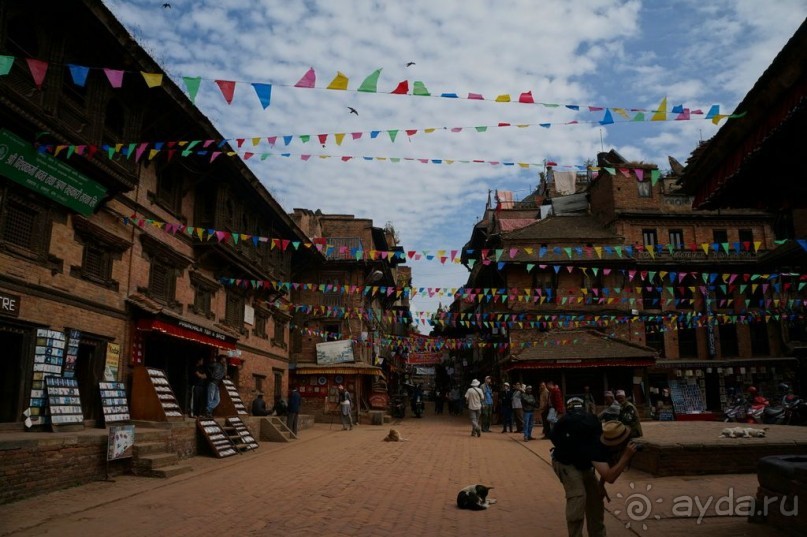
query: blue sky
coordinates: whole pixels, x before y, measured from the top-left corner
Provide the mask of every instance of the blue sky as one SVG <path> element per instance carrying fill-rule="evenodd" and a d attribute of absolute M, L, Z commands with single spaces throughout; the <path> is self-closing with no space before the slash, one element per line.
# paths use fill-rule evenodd
<path fill-rule="evenodd" d="M 152 0 L 103 0 L 110 9 L 182 88 L 182 75 L 203 77 L 195 103 L 228 139 L 295 135 L 289 146 L 257 147 L 258 152 L 521 162 L 553 160 L 561 164 L 581 164 L 612 148 L 630 160 L 654 162 L 665 170 L 669 155 L 683 163 L 700 140 L 710 138 L 718 129 L 710 121 L 622 122 L 600 127 L 601 113 L 588 113 L 587 106 L 654 109 L 665 96 L 668 103 L 706 111 L 714 103 L 730 114 L 807 15 L 807 2 L 796 0 L 625 1 L 615 0 L 370 1 L 366 0 L 170 0 L 170 9 Z M 248 165 L 287 211 L 300 207 L 373 219 L 377 227 L 392 222 L 406 251 L 460 250 L 483 212 L 489 190 L 512 190 L 518 200 L 535 188 L 540 170 L 475 164 L 440 164 L 310 158 L 307 162 L 297 157 L 248 160 Z M 461 265 L 413 262 L 414 287 L 460 287 L 468 274 Z M 389 94 L 402 80 L 422 81 L 431 93 L 483 94 L 486 101 Z M 581 111 L 530 104 L 493 102 L 497 95 L 508 94 L 514 99 L 530 90 L 536 102 L 581 105 Z M 273 84 L 271 105 L 263 110 L 251 86 L 252 82 Z M 215 84 L 213 80 L 237 80 L 233 103 L 228 105 Z M 381 67 L 377 93 L 355 92 L 365 77 Z M 417 129 L 415 136 L 369 138 L 370 130 Z M 339 70 L 349 78 L 348 91 L 324 90 Z M 293 87 L 311 67 L 317 73 L 316 89 Z M 413 300 L 413 310 L 431 311 L 440 297 Z M 347 134 L 341 146 L 334 144 L 333 133 L 364 132 L 358 141 Z M 529 127 L 491 128 L 482 134 L 472 127 L 497 125 L 502 122 Z M 315 139 L 322 132 L 331 134 L 324 148 Z M 308 134 L 313 138 L 305 145 L 296 137 Z"/>

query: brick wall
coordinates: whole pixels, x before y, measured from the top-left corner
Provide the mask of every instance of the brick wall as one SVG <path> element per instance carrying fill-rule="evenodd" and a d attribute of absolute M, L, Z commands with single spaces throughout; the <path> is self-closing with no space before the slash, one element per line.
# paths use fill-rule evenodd
<path fill-rule="evenodd" d="M 15 442 L 3 441 L 0 445 L 0 481 L 3 485 L 0 489 L 0 504 L 7 503 L 43 493 L 70 487 L 105 478 L 107 439 L 105 435 L 89 436 L 79 435 L 75 436 L 59 434 L 48 440 L 22 440 Z M 109 462 L 110 475 L 118 475 L 127 471 L 132 461 L 128 459 Z"/>
<path fill-rule="evenodd" d="M 748 445 L 739 443 L 735 445 L 696 445 L 664 444 L 645 444 L 643 450 L 635 455 L 631 464 L 634 469 L 650 473 L 657 477 L 680 475 L 729 474 L 736 473 L 756 473 L 759 458 L 772 455 L 807 455 L 807 444 L 768 444 Z"/>

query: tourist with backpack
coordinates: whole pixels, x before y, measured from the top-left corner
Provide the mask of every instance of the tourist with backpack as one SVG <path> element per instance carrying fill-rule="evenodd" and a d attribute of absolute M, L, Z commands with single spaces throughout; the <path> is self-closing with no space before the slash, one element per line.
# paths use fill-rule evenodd
<path fill-rule="evenodd" d="M 595 415 L 585 411 L 584 401 L 578 397 L 572 397 L 565 403 L 567 413 L 560 417 L 550 433 L 550 438 L 554 446 L 552 453 L 553 468 L 564 488 L 566 499 L 566 518 L 569 537 L 582 537 L 584 520 L 590 537 L 605 537 L 604 513 L 605 483 L 613 483 L 625 469 L 638 447 L 630 441 L 631 430 L 619 421 L 612 421 L 601 424 Z M 612 467 L 611 461 L 616 461 Z"/>

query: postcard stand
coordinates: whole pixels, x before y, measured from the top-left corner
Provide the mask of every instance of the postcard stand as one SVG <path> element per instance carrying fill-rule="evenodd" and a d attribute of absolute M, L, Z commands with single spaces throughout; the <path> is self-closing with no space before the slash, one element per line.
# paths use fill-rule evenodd
<path fill-rule="evenodd" d="M 220 391 L 220 403 L 214 411 L 214 415 L 220 417 L 224 417 L 236 415 L 241 415 L 245 416 L 249 415 L 245 406 L 236 387 L 230 379 L 223 379 L 222 383 L 219 387 Z"/>
<path fill-rule="evenodd" d="M 239 417 L 228 417 L 226 420 L 226 426 L 225 430 L 228 434 L 236 449 L 241 452 L 257 449 L 259 445 L 246 425 Z"/>
<path fill-rule="evenodd" d="M 152 421 L 179 421 L 184 419 L 182 412 L 165 374 L 162 370 L 148 367 L 137 367 L 133 370 L 132 391 L 131 418 L 135 420 Z"/>
<path fill-rule="evenodd" d="M 205 438 L 213 454 L 218 458 L 228 457 L 238 453 L 231 439 L 214 419 L 210 418 L 199 418 L 197 421 L 197 427 L 200 432 Z"/>
<path fill-rule="evenodd" d="M 77 380 L 48 375 L 45 379 L 45 385 L 47 396 L 50 421 L 53 432 L 61 432 L 78 431 L 84 429 L 83 414 Z"/>
<path fill-rule="evenodd" d="M 124 382 L 100 382 L 99 387 L 104 424 L 106 426 L 115 423 L 127 422 L 131 420 L 126 394 Z"/>

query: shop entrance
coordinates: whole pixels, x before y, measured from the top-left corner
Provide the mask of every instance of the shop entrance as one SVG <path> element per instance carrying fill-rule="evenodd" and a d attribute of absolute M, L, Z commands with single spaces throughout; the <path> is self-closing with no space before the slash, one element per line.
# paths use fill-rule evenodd
<path fill-rule="evenodd" d="M 0 422 L 17 422 L 22 420 L 22 413 L 25 407 L 25 400 L 30 390 L 30 385 L 28 381 L 30 377 L 31 365 L 28 360 L 24 360 L 25 338 L 24 332 L 14 330 L 6 331 L 0 326 L 0 347 L 3 351 L 3 358 L 0 362 Z"/>
<path fill-rule="evenodd" d="M 78 382 L 83 415 L 85 420 L 98 420 L 102 419 L 101 410 L 99 384 L 103 379 L 106 346 L 105 342 L 82 339 L 79 345 L 75 368 L 75 377 Z"/>
<path fill-rule="evenodd" d="M 214 357 L 217 352 L 217 348 L 187 340 L 155 333 L 145 336 L 145 358 L 144 362 L 146 366 L 164 370 L 170 385 L 183 411 L 188 415 L 190 407 L 190 378 L 197 359 L 201 357 L 207 362 L 208 357 Z"/>

